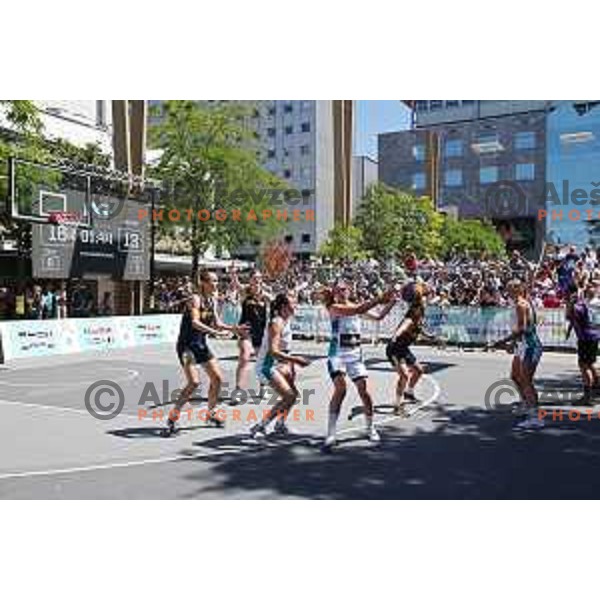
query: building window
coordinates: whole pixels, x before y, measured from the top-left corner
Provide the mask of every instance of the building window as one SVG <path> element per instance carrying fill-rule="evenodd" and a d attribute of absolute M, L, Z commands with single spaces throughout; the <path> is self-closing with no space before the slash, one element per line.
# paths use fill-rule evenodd
<path fill-rule="evenodd" d="M 286 243 L 291 244 L 293 241 L 293 235 L 289 234 L 287 235 L 286 235 L 284 239 Z"/>
<path fill-rule="evenodd" d="M 462 100 L 462 105 L 465 106 L 470 106 L 475 104 L 475 100 Z"/>
<path fill-rule="evenodd" d="M 311 178 L 312 174 L 311 168 L 309 167 L 302 167 L 301 170 L 301 177 L 303 180 L 307 180 Z"/>
<path fill-rule="evenodd" d="M 286 126 L 285 129 L 285 134 L 288 135 L 292 134 L 293 132 L 293 126 Z"/>
<path fill-rule="evenodd" d="M 276 154 L 275 150 L 273 149 L 269 149 L 267 153 L 267 157 L 270 159 L 271 159 L 275 158 Z"/>
<path fill-rule="evenodd" d="M 445 157 L 461 157 L 463 154 L 463 144 L 462 140 L 447 140 L 445 144 Z"/>
<path fill-rule="evenodd" d="M 445 171 L 445 185 L 449 187 L 461 186 L 463 182 L 462 177 L 462 170 L 458 169 L 450 169 Z"/>
<path fill-rule="evenodd" d="M 426 182 L 425 173 L 421 172 L 413 174 L 413 181 L 412 185 L 413 189 L 418 190 L 424 190 Z"/>
<path fill-rule="evenodd" d="M 300 154 L 304 156 L 309 155 L 310 153 L 310 146 L 308 145 L 302 145 L 300 148 Z"/>
<path fill-rule="evenodd" d="M 268 137 L 272 138 L 275 137 L 276 132 L 275 128 L 269 128 L 268 127 L 267 132 Z"/>
<path fill-rule="evenodd" d="M 442 108 L 443 106 L 443 101 L 439 100 L 440 101 L 432 100 L 430 102 L 430 110 L 438 110 Z"/>
<path fill-rule="evenodd" d="M 301 192 L 301 194 L 303 199 L 306 199 L 310 198 L 311 192 L 311 190 L 307 189 L 303 189 Z"/>
<path fill-rule="evenodd" d="M 535 132 L 518 132 L 515 136 L 515 150 L 525 150 L 534 149 L 536 146 L 536 139 Z"/>
<path fill-rule="evenodd" d="M 535 179 L 535 163 L 522 163 L 520 164 L 516 164 L 515 172 L 516 180 L 521 181 L 531 181 Z"/>
<path fill-rule="evenodd" d="M 270 106 L 268 110 L 268 115 L 271 116 L 275 116 L 276 112 L 276 110 L 275 106 Z"/>
<path fill-rule="evenodd" d="M 480 184 L 487 184 L 494 183 L 498 181 L 498 166 L 489 166 L 480 168 Z"/>
<path fill-rule="evenodd" d="M 301 131 L 304 133 L 310 132 L 310 123 L 308 122 L 304 122 L 306 123 L 302 123 L 301 127 Z"/>
<path fill-rule="evenodd" d="M 500 141 L 498 133 L 494 132 L 489 133 L 483 133 L 478 136 L 476 141 L 473 145 L 473 150 L 480 154 L 496 153 L 505 150 Z"/>
<path fill-rule="evenodd" d="M 416 111 L 427 111 L 429 106 L 429 102 L 426 100 L 417 100 L 415 104 L 415 107 Z"/>
<path fill-rule="evenodd" d="M 303 233 L 301 238 L 302 244 L 309 244 L 311 240 L 311 235 L 307 233 Z"/>
<path fill-rule="evenodd" d="M 413 156 L 416 162 L 422 162 L 425 160 L 425 156 L 426 152 L 424 144 L 417 144 L 413 146 Z"/>
<path fill-rule="evenodd" d="M 284 177 L 284 178 L 289 179 L 291 178 L 292 174 L 291 170 L 289 169 L 285 169 L 283 173 Z"/>
<path fill-rule="evenodd" d="M 293 109 L 293 105 L 290 103 L 288 103 L 284 105 L 284 113 L 292 113 Z"/>
<path fill-rule="evenodd" d="M 456 100 L 447 100 L 446 103 L 446 107 L 449 108 L 458 107 L 460 103 L 460 101 Z"/>

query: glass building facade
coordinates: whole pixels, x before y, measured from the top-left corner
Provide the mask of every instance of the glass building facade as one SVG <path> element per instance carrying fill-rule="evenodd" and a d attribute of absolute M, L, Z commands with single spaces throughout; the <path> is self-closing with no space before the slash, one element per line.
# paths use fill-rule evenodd
<path fill-rule="evenodd" d="M 581 248 L 586 245 L 600 246 L 600 102 L 589 102 L 557 101 L 547 116 L 547 149 L 546 229 L 548 242 L 559 244 L 573 244 Z"/>

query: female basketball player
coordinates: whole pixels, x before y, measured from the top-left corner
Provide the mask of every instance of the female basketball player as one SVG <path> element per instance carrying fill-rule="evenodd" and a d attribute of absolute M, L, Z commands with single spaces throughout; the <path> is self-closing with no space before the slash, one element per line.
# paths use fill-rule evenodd
<path fill-rule="evenodd" d="M 587 302 L 594 297 L 594 288 L 588 284 L 581 295 L 576 285 L 572 284 L 569 289 L 566 310 L 566 318 L 569 324 L 566 335 L 566 339 L 570 338 L 570 333 L 574 328 L 577 339 L 578 364 L 583 378 L 584 394 L 581 403 L 587 405 L 593 404 L 593 390 L 598 384 L 598 375 L 595 367 L 598 351 L 598 342 L 600 335 L 598 328 L 593 324 Z"/>
<path fill-rule="evenodd" d="M 295 366 L 305 367 L 311 364 L 305 358 L 290 355 L 292 335 L 290 321 L 295 311 L 295 300 L 289 294 L 278 294 L 271 304 L 269 323 L 258 354 L 257 367 L 257 373 L 267 381 L 279 395 L 280 399 L 271 410 L 269 414 L 251 428 L 250 435 L 256 439 L 263 437 L 266 433 L 266 428 L 273 419 L 277 418 L 274 432 L 280 435 L 285 435 L 289 433 L 285 420 L 289 412 L 299 395 L 295 382 Z"/>
<path fill-rule="evenodd" d="M 190 400 L 199 383 L 198 365 L 203 367 L 210 381 L 208 396 L 208 424 L 222 426 L 223 422 L 215 417 L 215 408 L 218 401 L 223 379 L 217 358 L 212 353 L 207 342 L 207 335 L 219 336 L 226 332 L 232 332 L 238 335 L 244 335 L 247 331 L 247 326 L 232 326 L 222 323 L 217 313 L 215 299 L 218 283 L 217 276 L 209 271 L 202 271 L 199 275 L 198 291 L 187 300 L 182 317 L 179 336 L 176 347 L 177 353 L 185 375 L 187 383 L 169 415 L 164 435 L 168 437 L 174 433 L 181 408 Z"/>
<path fill-rule="evenodd" d="M 257 357 L 260 350 L 267 322 L 268 307 L 271 297 L 264 287 L 262 273 L 256 269 L 251 275 L 248 286 L 243 289 L 234 271 L 231 284 L 239 289 L 242 295 L 240 325 L 246 325 L 249 329 L 248 333 L 239 337 L 239 352 L 238 365 L 236 373 L 236 387 L 232 395 L 232 405 L 235 401 L 235 392 L 245 387 L 250 369 L 250 360 L 253 353 Z M 263 397 L 264 383 L 260 375 L 259 380 L 260 387 L 259 396 Z"/>
<path fill-rule="evenodd" d="M 513 298 L 515 305 L 515 320 L 511 334 L 493 345 L 497 347 L 502 346 L 509 348 L 514 344 L 514 353 L 511 371 L 511 377 L 514 382 L 525 405 L 527 412 L 523 419 L 515 424 L 515 429 L 536 429 L 544 426 L 544 421 L 538 417 L 538 395 L 533 380 L 535 373 L 543 352 L 543 348 L 536 329 L 537 324 L 535 310 L 530 300 L 524 283 L 519 280 L 512 280 L 508 285 L 508 290 Z"/>
<path fill-rule="evenodd" d="M 424 337 L 434 341 L 438 339 L 424 330 L 424 322 L 427 288 L 423 283 L 410 283 L 403 287 L 401 292 L 403 300 L 408 303 L 409 307 L 402 320 L 397 327 L 386 347 L 386 354 L 388 359 L 397 371 L 398 377 L 396 392 L 395 410 L 396 414 L 401 414 L 407 402 L 415 400 L 414 389 L 424 372 L 424 368 L 417 360 L 410 347 L 420 337 Z"/>
<path fill-rule="evenodd" d="M 360 304 L 350 303 L 350 289 L 346 283 L 338 282 L 331 291 L 325 292 L 323 298 L 331 320 L 331 338 L 328 359 L 328 371 L 334 385 L 333 393 L 330 401 L 327 432 L 323 450 L 329 452 L 336 443 L 336 426 L 342 404 L 347 392 L 347 376 L 353 381 L 363 404 L 366 421 L 366 434 L 369 440 L 375 443 L 380 441 L 380 436 L 373 424 L 373 402 L 368 387 L 368 373 L 363 360 L 361 345 L 361 317 L 368 315 L 370 310 L 380 304 L 387 304 L 380 314 L 370 318 L 383 319 L 393 307 L 393 292 L 389 291 L 381 296 Z"/>

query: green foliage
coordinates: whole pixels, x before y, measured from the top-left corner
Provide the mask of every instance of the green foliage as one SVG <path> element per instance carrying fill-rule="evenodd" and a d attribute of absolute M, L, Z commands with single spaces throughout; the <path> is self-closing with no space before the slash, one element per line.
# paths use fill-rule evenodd
<path fill-rule="evenodd" d="M 6 111 L 6 117 L 12 127 L 22 135 L 30 135 L 34 136 L 40 134 L 42 130 L 42 122 L 38 110 L 33 101 L 27 100 L 0 100 L 0 107 Z"/>
<path fill-rule="evenodd" d="M 8 195 L 8 157 L 14 156 L 27 160 L 39 162 L 48 162 L 51 156 L 45 145 L 42 135 L 42 123 L 37 109 L 32 101 L 20 100 L 2 100 L 0 104 L 0 109 L 3 113 L 10 127 L 9 131 L 0 132 L 0 197 L 3 203 Z M 27 256 L 31 249 L 31 227 L 29 223 L 11 221 L 0 208 L 0 236 L 4 239 L 10 239 L 16 241 L 19 256 Z M 28 168 L 29 173 L 24 173 L 22 188 L 18 191 L 24 195 L 29 193 L 30 189 L 41 176 L 39 172 L 35 173 L 32 169 Z"/>
<path fill-rule="evenodd" d="M 486 253 L 488 256 L 501 258 L 506 256 L 505 244 L 492 225 L 478 220 L 457 220 L 449 218 L 445 220 L 442 229 L 442 237 L 443 241 L 442 252 L 442 256 L 448 256 L 455 253 Z"/>
<path fill-rule="evenodd" d="M 368 252 L 365 250 L 363 236 L 361 229 L 355 226 L 351 226 L 345 227 L 341 225 L 336 225 L 329 233 L 328 238 L 322 246 L 319 252 L 322 256 L 334 261 L 343 260 L 362 260 L 368 258 Z"/>
<path fill-rule="evenodd" d="M 391 188 L 379 183 L 369 189 L 360 206 L 355 223 L 362 231 L 366 248 L 374 258 L 385 258 L 404 253 L 409 249 L 421 256 L 437 256 L 442 246 L 441 233 L 443 217 L 435 211 L 432 201 L 428 198 L 416 198 L 408 193 Z"/>
<path fill-rule="evenodd" d="M 447 218 L 436 212 L 430 198 L 416 198 L 411 194 L 378 184 L 370 189 L 361 204 L 355 223 L 362 232 L 364 247 L 374 258 L 384 258 L 412 251 L 419 256 L 446 257 L 455 252 L 486 253 L 491 256 L 500 257 L 505 256 L 505 245 L 492 225 L 478 220 L 456 220 Z"/>
<path fill-rule="evenodd" d="M 76 146 L 65 140 L 47 140 L 44 136 L 43 124 L 34 102 L 26 100 L 2 100 L 0 104 L 0 109 L 8 122 L 8 129 L 0 133 L 0 197 L 3 201 L 8 196 L 8 158 L 12 156 L 32 163 L 51 164 L 65 161 L 87 169 L 90 165 L 105 168 L 110 167 L 110 157 L 102 152 L 97 144 L 89 144 L 83 147 Z M 42 184 L 49 189 L 59 189 L 65 177 L 57 170 L 43 169 L 33 165 L 20 163 L 17 172 L 16 185 L 21 207 L 27 210 L 38 188 Z M 4 211 L 0 210 L 0 236 L 6 239 L 16 240 L 20 256 L 28 256 L 31 249 L 31 224 L 24 222 L 16 222 L 8 218 Z"/>
<path fill-rule="evenodd" d="M 282 223 L 274 220 L 262 221 L 248 221 L 244 217 L 251 208 L 260 213 L 266 209 L 277 210 L 269 203 L 270 195 L 262 192 L 276 188 L 285 188 L 284 183 L 264 169 L 260 162 L 260 149 L 253 131 L 248 125 L 254 108 L 250 102 L 226 102 L 209 105 L 192 101 L 167 101 L 155 111 L 156 123 L 151 127 L 149 137 L 151 146 L 162 151 L 158 162 L 151 172 L 163 182 L 168 191 L 162 201 L 165 211 L 175 208 L 181 211 L 192 209 L 196 215 L 199 210 L 223 209 L 231 216 L 231 209 L 239 209 L 243 215 L 241 221 L 234 221 L 230 216 L 224 221 L 211 220 L 199 223 L 197 219 L 183 219 L 177 223 L 162 222 L 163 229 L 176 227 L 177 234 L 190 240 L 194 261 L 211 246 L 218 251 L 232 250 L 245 243 L 258 242 L 274 237 L 283 229 Z"/>

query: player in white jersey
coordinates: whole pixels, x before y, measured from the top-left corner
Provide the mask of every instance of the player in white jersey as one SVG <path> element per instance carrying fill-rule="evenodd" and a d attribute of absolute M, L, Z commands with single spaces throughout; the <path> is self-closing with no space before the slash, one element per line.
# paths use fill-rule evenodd
<path fill-rule="evenodd" d="M 329 451 L 336 443 L 336 426 L 342 404 L 347 392 L 347 376 L 352 380 L 363 403 L 366 422 L 366 436 L 374 443 L 380 441 L 380 436 L 373 424 L 373 402 L 368 387 L 368 373 L 363 360 L 361 344 L 361 317 L 368 317 L 379 320 L 384 318 L 394 305 L 392 291 L 387 292 L 381 296 L 360 304 L 350 303 L 350 288 L 343 282 L 338 282 L 332 291 L 324 294 L 325 303 L 331 319 L 331 338 L 328 356 L 328 370 L 334 386 L 329 409 L 327 435 L 322 450 Z M 369 315 L 368 311 L 380 304 L 388 304 L 379 315 Z"/>
<path fill-rule="evenodd" d="M 286 294 L 278 294 L 271 304 L 270 320 L 259 351 L 257 361 L 257 373 L 267 381 L 279 396 L 279 400 L 262 420 L 251 428 L 250 435 L 256 439 L 262 437 L 266 434 L 266 428 L 273 419 L 277 418 L 274 431 L 279 435 L 285 435 L 289 433 L 285 420 L 291 408 L 298 398 L 299 394 L 295 384 L 295 366 L 306 367 L 310 363 L 305 358 L 290 355 L 292 336 L 290 321 L 295 311 L 295 300 Z"/>

